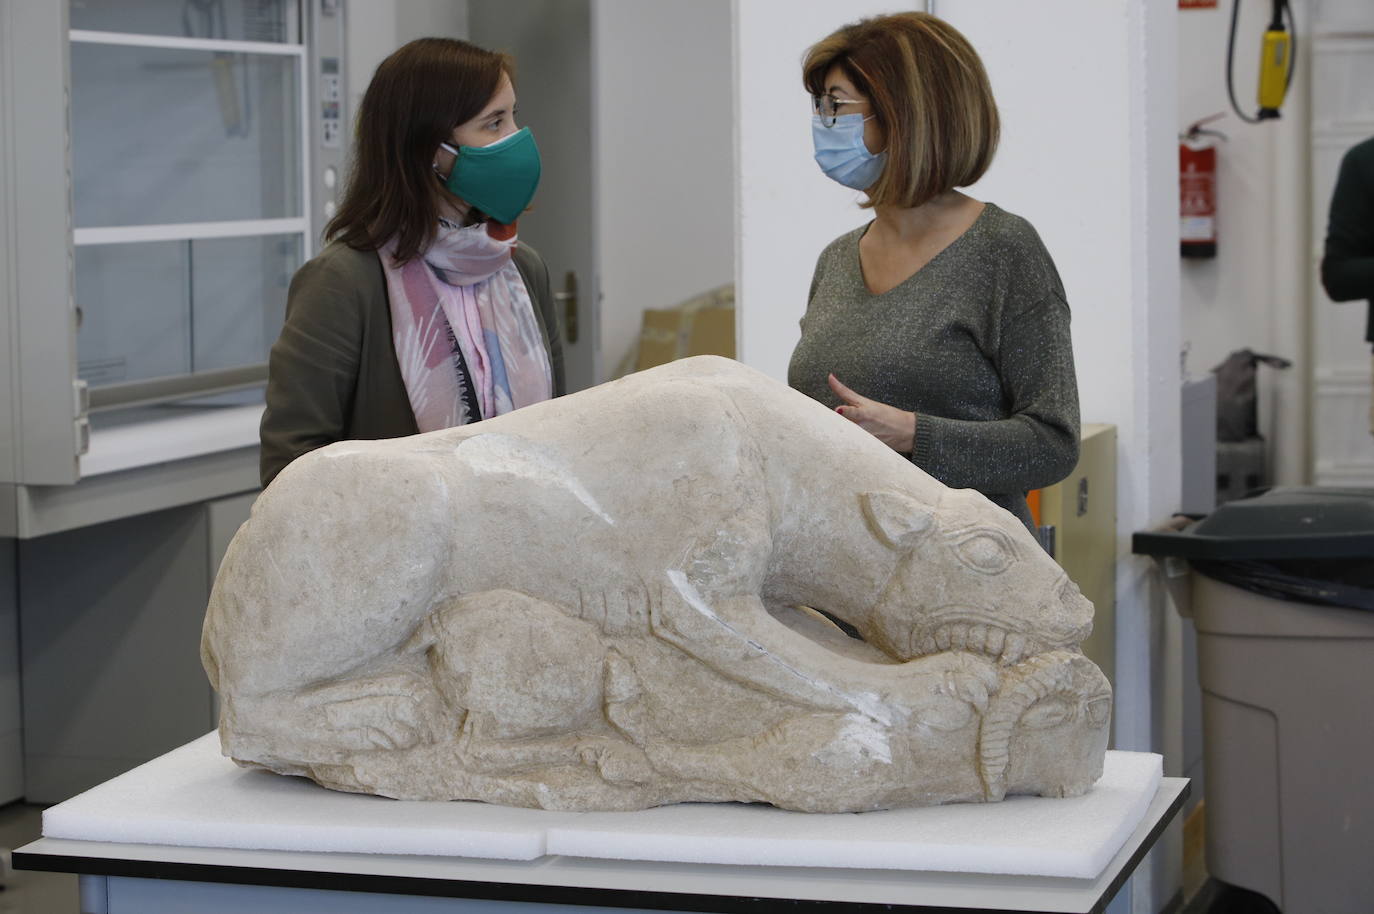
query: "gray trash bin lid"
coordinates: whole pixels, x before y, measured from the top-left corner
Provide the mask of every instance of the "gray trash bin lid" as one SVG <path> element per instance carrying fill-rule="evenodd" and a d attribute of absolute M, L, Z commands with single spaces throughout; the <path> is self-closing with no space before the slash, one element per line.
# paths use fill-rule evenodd
<path fill-rule="evenodd" d="M 1205 518 L 1181 531 L 1141 531 L 1133 535 L 1133 553 L 1160 557 L 1174 556 L 1191 560 L 1230 561 L 1274 559 L 1374 559 L 1374 488 L 1278 487 L 1223 504 Z"/>

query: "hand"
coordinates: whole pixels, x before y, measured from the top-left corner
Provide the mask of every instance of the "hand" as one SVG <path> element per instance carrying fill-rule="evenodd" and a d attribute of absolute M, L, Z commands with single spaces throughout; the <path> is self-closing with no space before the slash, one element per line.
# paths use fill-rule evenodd
<path fill-rule="evenodd" d="M 885 444 L 902 454 L 910 454 L 914 448 L 916 414 L 860 396 L 841 382 L 831 373 L 828 377 L 829 386 L 843 402 L 835 411 L 873 435 Z"/>

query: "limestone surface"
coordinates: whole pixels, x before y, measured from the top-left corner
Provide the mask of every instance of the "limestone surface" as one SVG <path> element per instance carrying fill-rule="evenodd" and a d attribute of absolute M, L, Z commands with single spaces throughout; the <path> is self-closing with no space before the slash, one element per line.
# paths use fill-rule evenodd
<path fill-rule="evenodd" d="M 681 361 L 473 425 L 400 439 L 331 444 L 294 461 L 260 497 L 224 558 L 207 610 L 202 646 L 205 669 L 221 697 L 221 749 L 240 764 L 306 776 L 329 788 L 411 799 L 465 799 L 564 810 L 625 810 L 683 801 L 759 801 L 794 810 L 831 812 L 1086 792 L 1102 772 L 1111 707 L 1110 684 L 1078 648 L 1091 629 L 1093 607 L 1015 518 L 973 491 L 948 489 L 845 419 L 776 381 L 728 359 L 704 357 Z"/>

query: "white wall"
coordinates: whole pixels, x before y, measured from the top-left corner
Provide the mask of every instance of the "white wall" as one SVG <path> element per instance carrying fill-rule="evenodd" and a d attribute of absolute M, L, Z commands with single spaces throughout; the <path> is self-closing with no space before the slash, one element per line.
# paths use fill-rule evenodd
<path fill-rule="evenodd" d="M 1179 407 L 1175 12 L 1172 3 L 1141 4 L 1135 0 L 1061 0 L 1050 17 L 1041 4 L 988 3 L 984 0 L 938 0 L 934 11 L 965 32 L 984 57 L 1003 116 L 1003 144 L 991 172 L 969 192 L 1027 217 L 1037 226 L 1060 269 L 1074 314 L 1074 338 L 1083 420 L 1116 424 L 1119 434 L 1116 746 L 1166 752 L 1171 770 L 1178 768 L 1180 720 L 1175 695 L 1178 678 L 1178 632 L 1150 563 L 1130 557 L 1131 532 L 1161 523 L 1177 507 L 1179 495 Z M 822 1 L 740 0 L 735 4 L 739 106 L 739 248 L 741 359 L 780 378 L 796 340 L 815 254 L 828 241 L 865 218 L 811 164 L 804 94 L 797 81 L 800 50 L 847 19 L 893 8 L 893 4 L 847 4 L 841 14 Z M 1175 838 L 1133 880 L 1132 911 L 1158 911 L 1179 885 L 1179 847 Z"/>
<path fill-rule="evenodd" d="M 801 58 L 806 49 L 842 25 L 871 15 L 920 8 L 921 4 L 874 0 L 851 0 L 841 5 L 821 0 L 734 0 L 736 73 L 737 187 L 737 353 L 740 360 L 785 382 L 790 355 L 800 337 L 799 320 L 803 314 L 816 259 L 828 242 L 872 218 L 870 212 L 857 207 L 862 195 L 841 186 L 823 175 L 813 160 L 810 99 L 801 82 Z"/>
<path fill-rule="evenodd" d="M 1297 79 L 1279 120 L 1256 125 L 1242 122 L 1231 109 L 1225 86 L 1225 59 L 1231 9 L 1226 2 L 1216 8 L 1178 12 L 1178 130 L 1217 112 L 1226 116 L 1208 126 L 1228 135 L 1218 146 L 1218 256 L 1211 260 L 1181 259 L 1181 343 L 1187 348 L 1186 369 L 1193 378 L 1203 376 L 1234 350 L 1246 347 L 1291 358 L 1295 367 L 1282 374 L 1260 368 L 1261 433 L 1269 440 L 1270 469 L 1275 481 L 1293 485 L 1307 481 L 1307 440 L 1310 434 L 1305 395 L 1308 277 L 1311 252 L 1307 200 L 1305 80 Z M 1234 59 L 1234 87 L 1242 111 L 1254 115 L 1259 40 L 1269 18 L 1268 4 L 1242 4 Z M 1295 4 L 1301 30 L 1311 23 L 1300 0 Z M 1300 49 L 1300 70 L 1306 70 L 1307 42 Z"/>
<path fill-rule="evenodd" d="M 593 143 L 601 318 L 600 381 L 610 376 L 639 335 L 643 308 L 666 308 L 734 278 L 730 8 L 728 0 L 593 0 L 592 19 L 596 129 Z"/>
<path fill-rule="evenodd" d="M 467 0 L 356 0 L 346 5 L 347 70 L 345 77 L 351 114 L 355 117 L 363 95 L 377 66 L 396 49 L 411 40 L 422 37 L 467 38 L 468 7 Z"/>

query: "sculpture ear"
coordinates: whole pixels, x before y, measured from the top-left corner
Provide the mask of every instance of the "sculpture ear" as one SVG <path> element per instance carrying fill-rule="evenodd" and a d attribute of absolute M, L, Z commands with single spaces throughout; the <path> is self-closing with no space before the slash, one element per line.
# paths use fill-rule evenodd
<path fill-rule="evenodd" d="M 890 492 L 868 492 L 860 496 L 864 513 L 874 534 L 891 548 L 902 550 L 911 548 L 931 530 L 934 524 L 934 517 L 929 507 L 908 496 Z"/>

